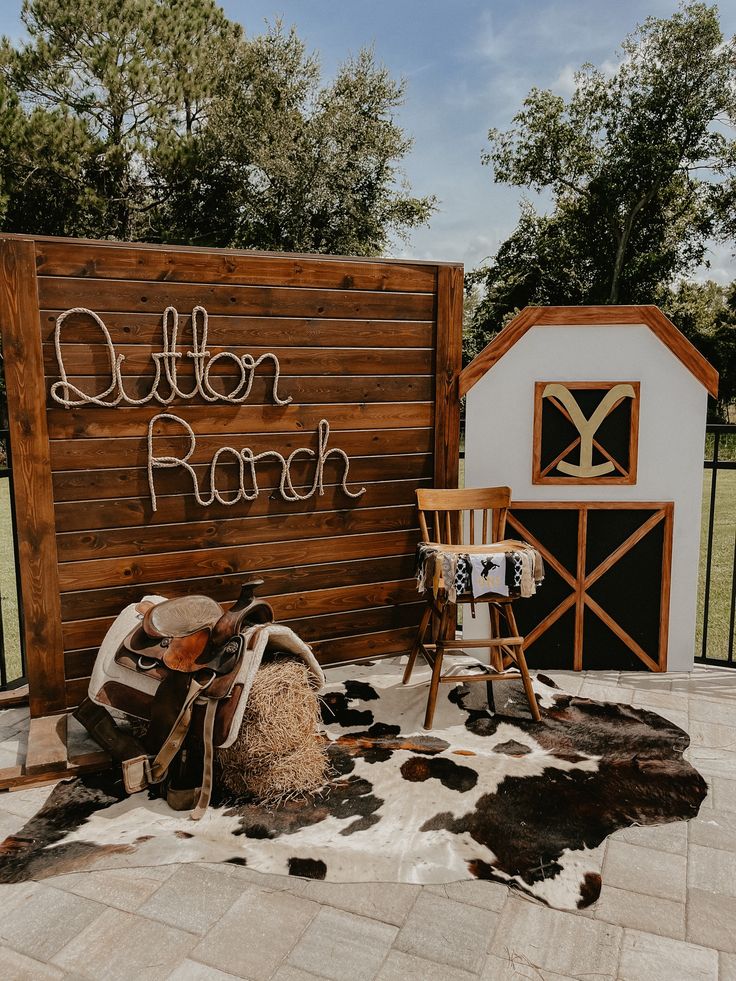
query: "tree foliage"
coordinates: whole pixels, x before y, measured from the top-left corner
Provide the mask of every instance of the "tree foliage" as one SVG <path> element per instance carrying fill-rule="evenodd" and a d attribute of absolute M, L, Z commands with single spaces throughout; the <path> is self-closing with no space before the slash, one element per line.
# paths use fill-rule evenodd
<path fill-rule="evenodd" d="M 704 262 L 709 237 L 728 234 L 732 211 L 736 144 L 726 124 L 735 118 L 736 42 L 724 42 L 715 7 L 687 2 L 669 19 L 650 17 L 622 43 L 617 67 L 609 74 L 587 63 L 576 73 L 576 87 L 569 101 L 550 91 L 532 89 L 508 131 L 491 130 L 484 161 L 493 168 L 494 180 L 551 195 L 552 209 L 541 215 L 526 200 L 516 230 L 500 247 L 491 265 L 471 273 L 468 284 L 485 290 L 471 330 L 487 339 L 497 330 L 510 310 L 529 304 L 653 302 L 654 295 Z"/>
<path fill-rule="evenodd" d="M 427 220 L 434 207 L 433 199 L 412 197 L 397 167 L 412 145 L 394 119 L 404 91 L 366 50 L 343 66 L 332 84 L 322 85 L 318 60 L 308 54 L 296 34 L 277 26 L 262 36 L 246 37 L 213 0 L 39 0 L 24 0 L 22 18 L 30 39 L 17 47 L 4 38 L 0 52 L 0 219 L 5 230 L 289 250 L 379 252 L 391 237 Z"/>
<path fill-rule="evenodd" d="M 685 5 L 669 19 L 650 18 L 623 42 L 618 67 L 610 76 L 587 64 L 576 74 L 576 89 L 569 102 L 549 91 L 532 90 L 508 131 L 491 130 L 486 161 L 494 167 L 494 180 L 551 192 L 563 223 L 572 219 L 590 247 L 600 235 L 586 287 L 601 301 L 615 303 L 624 296 L 671 278 L 702 260 L 707 236 L 716 229 L 723 190 L 706 176 L 729 174 L 736 161 L 736 142 L 717 125 L 733 116 L 736 79 L 736 43 L 724 44 L 715 8 L 696 3 Z"/>
<path fill-rule="evenodd" d="M 252 246 L 295 251 L 377 255 L 387 246 L 390 231 L 401 233 L 427 220 L 434 207 L 433 199 L 412 197 L 402 182 L 397 165 L 412 145 L 392 116 L 403 99 L 403 86 L 392 79 L 367 49 L 345 63 L 331 84 L 322 86 L 318 62 L 309 55 L 294 31 L 286 32 L 279 26 L 241 47 L 218 81 L 218 90 L 207 120 L 187 148 L 188 163 L 182 168 L 177 152 L 161 162 L 161 179 L 174 190 L 167 202 L 161 223 L 176 237 L 186 228 L 200 243 Z M 174 174 L 187 174 L 177 185 Z M 191 202 L 196 201 L 196 214 L 191 212 Z"/>
<path fill-rule="evenodd" d="M 3 41 L 2 68 L 7 88 L 16 97 L 27 118 L 29 158 L 26 165 L 30 170 L 37 162 L 32 153 L 40 122 L 53 132 L 67 155 L 48 154 L 48 165 L 55 168 L 65 162 L 70 178 L 66 192 L 57 199 L 58 222 L 50 229 L 41 214 L 29 215 L 22 199 L 6 219 L 5 227 L 23 231 L 58 231 L 61 222 L 68 233 L 127 239 L 144 228 L 143 216 L 156 204 L 148 165 L 159 141 L 186 131 L 188 114 L 206 95 L 210 81 L 209 56 L 239 34 L 212 0 L 74 0 L 24 0 L 22 15 L 30 40 L 16 48 Z M 0 130 L 0 145 L 5 152 L 10 145 L 6 129 Z"/>
<path fill-rule="evenodd" d="M 720 376 L 718 398 L 712 414 L 715 419 L 727 419 L 729 409 L 736 401 L 736 282 L 725 288 L 712 281 L 701 283 L 681 282 L 674 288 L 661 290 L 656 299 L 658 304 L 683 333 L 704 355 L 711 363 L 718 367 Z"/>
<path fill-rule="evenodd" d="M 89 161 L 90 143 L 86 129 L 80 122 L 62 109 L 48 110 L 38 107 L 25 111 L 16 94 L 0 76 L 0 214 L 0 223 L 4 229 L 15 230 L 42 228 L 52 234 L 73 233 L 94 209 L 92 197 L 80 179 Z"/>

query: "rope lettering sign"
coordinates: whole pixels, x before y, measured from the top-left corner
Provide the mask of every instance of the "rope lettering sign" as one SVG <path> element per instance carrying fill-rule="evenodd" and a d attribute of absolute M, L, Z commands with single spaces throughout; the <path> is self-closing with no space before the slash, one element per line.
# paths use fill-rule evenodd
<path fill-rule="evenodd" d="M 117 353 L 108 328 L 98 314 L 88 308 L 77 307 L 66 310 L 56 320 L 54 341 L 60 379 L 51 386 L 51 397 L 66 409 L 90 404 L 100 407 L 140 406 L 155 402 L 168 407 L 177 399 L 188 400 L 198 396 L 209 403 L 244 404 L 249 397 L 256 371 L 264 363 L 273 367 L 272 400 L 277 407 L 289 404 L 293 397 L 279 395 L 280 367 L 278 357 L 272 353 L 265 353 L 256 358 L 249 354 L 238 355 L 227 350 L 213 355 L 208 349 L 208 313 L 201 305 L 193 308 L 191 320 L 192 349 L 184 353 L 178 350 L 179 316 L 175 308 L 170 306 L 164 311 L 162 326 L 162 351 L 152 353 L 154 376 L 150 391 L 139 399 L 126 393 L 122 371 L 125 355 Z M 189 462 L 196 449 L 196 436 L 188 422 L 169 410 L 152 416 L 147 426 L 147 472 L 153 512 L 157 510 L 155 470 L 181 468 L 189 474 L 195 499 L 200 506 L 210 506 L 214 501 L 230 506 L 242 501 L 252 501 L 260 494 L 255 466 L 262 461 L 277 461 L 282 468 L 277 491 L 285 501 L 302 501 L 324 493 L 323 479 L 325 463 L 332 457 L 344 463 L 340 486 L 349 498 L 358 498 L 366 492 L 365 486 L 354 492 L 347 485 L 350 463 L 346 452 L 336 447 L 328 448 L 330 429 L 327 419 L 320 420 L 317 431 L 318 450 L 299 446 L 286 457 L 274 449 L 255 454 L 248 446 L 241 449 L 225 446 L 216 450 L 209 468 L 207 493 L 201 492 L 195 471 Z M 85 392 L 69 381 L 62 353 L 62 329 L 66 320 L 74 314 L 91 317 L 103 336 L 109 360 L 109 385 L 96 395 Z M 178 425 L 189 439 L 189 447 L 183 456 L 155 455 L 154 439 L 166 438 L 154 433 L 158 422 Z M 313 484 L 301 493 L 293 486 L 291 467 L 297 456 L 315 461 Z M 218 392 L 210 382 L 213 365 L 226 362 L 234 368 L 236 383 L 229 393 Z M 237 466 L 238 488 L 225 497 L 217 486 L 217 467 L 228 462 Z M 182 357 L 189 359 L 193 366 L 194 381 L 188 391 L 182 389 L 178 375 Z"/>

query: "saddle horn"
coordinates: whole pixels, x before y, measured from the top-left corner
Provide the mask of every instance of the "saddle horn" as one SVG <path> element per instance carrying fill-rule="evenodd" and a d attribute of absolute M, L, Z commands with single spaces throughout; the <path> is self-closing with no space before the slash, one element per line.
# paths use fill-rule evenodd
<path fill-rule="evenodd" d="M 261 623 L 268 623 L 274 621 L 274 614 L 271 605 L 264 600 L 255 597 L 255 589 L 264 584 L 264 580 L 260 578 L 253 578 L 243 583 L 238 597 L 232 607 L 221 616 L 212 629 L 212 644 L 217 647 L 224 643 L 234 635 L 240 633 L 246 626 Z"/>
<path fill-rule="evenodd" d="M 263 578 L 253 578 L 241 584 L 241 588 L 240 593 L 236 601 L 231 608 L 231 611 L 240 610 L 254 602 L 256 589 L 264 584 Z"/>

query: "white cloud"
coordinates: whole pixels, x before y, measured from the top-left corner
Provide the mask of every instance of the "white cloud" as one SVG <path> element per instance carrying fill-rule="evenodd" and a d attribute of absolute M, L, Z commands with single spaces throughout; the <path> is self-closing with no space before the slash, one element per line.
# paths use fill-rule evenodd
<path fill-rule="evenodd" d="M 611 59 L 606 59 L 598 65 L 600 71 L 605 77 L 610 78 L 614 76 L 621 66 L 623 60 Z"/>
<path fill-rule="evenodd" d="M 733 255 L 736 247 L 733 243 L 721 243 L 711 242 L 706 258 L 710 267 L 702 266 L 691 277 L 700 282 L 712 280 L 722 285 L 727 285 L 736 280 L 736 260 Z"/>
<path fill-rule="evenodd" d="M 478 23 L 467 51 L 469 57 L 477 57 L 491 61 L 504 60 L 508 50 L 508 39 L 498 27 L 498 22 L 493 13 L 486 9 L 481 12 Z"/>
<path fill-rule="evenodd" d="M 567 63 L 560 71 L 557 77 L 551 84 L 551 88 L 555 93 L 564 97 L 568 98 L 575 92 L 577 85 L 575 76 L 579 66 Z"/>

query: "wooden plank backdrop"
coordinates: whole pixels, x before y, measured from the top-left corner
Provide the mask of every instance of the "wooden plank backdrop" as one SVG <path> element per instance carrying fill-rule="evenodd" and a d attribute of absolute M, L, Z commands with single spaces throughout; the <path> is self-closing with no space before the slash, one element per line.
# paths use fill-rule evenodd
<path fill-rule="evenodd" d="M 457 382 L 461 358 L 462 266 L 445 264 L 269 254 L 13 236 L 1 237 L 3 279 L 0 300 L 21 550 L 24 626 L 32 715 L 44 715 L 75 705 L 84 694 L 97 647 L 119 609 L 150 591 L 172 596 L 205 592 L 226 605 L 237 596 L 242 578 L 260 574 L 277 616 L 309 641 L 324 664 L 406 651 L 422 610 L 412 577 L 418 531 L 414 493 L 420 486 L 457 486 L 459 425 Z M 53 336 L 59 313 L 87 306 L 104 320 L 123 365 L 126 392 L 137 399 L 149 392 L 154 375 L 153 353 L 161 350 L 162 314 L 169 304 L 179 310 L 180 351 L 191 350 L 190 316 L 195 305 L 209 312 L 208 351 L 278 355 L 281 372 L 279 391 L 294 401 L 281 407 L 272 400 L 273 371 L 256 371 L 249 399 L 242 405 L 178 399 L 170 405 L 63 408 L 50 398 L 50 386 L 60 379 Z M 297 447 L 316 447 L 320 419 L 330 421 L 329 447 L 341 447 L 350 457 L 349 487 L 367 487 L 364 496 L 351 500 L 340 488 L 341 467 L 326 463 L 324 495 L 290 503 L 277 494 L 281 465 L 264 463 L 258 466 L 260 496 L 231 506 L 200 506 L 182 469 L 156 471 L 157 511 L 153 511 L 148 487 L 146 434 L 150 418 L 168 410 L 188 421 L 198 440 L 191 462 L 202 488 L 214 452 L 223 445 L 289 453 Z M 88 315 L 72 314 L 62 327 L 63 356 L 69 382 L 90 393 L 104 389 L 110 357 L 99 329 Z M 310 486 L 315 465 L 304 458 L 291 466 L 294 486 Z M 218 488 L 237 488 L 232 465 L 218 467 Z M 211 376 L 228 391 L 228 360 L 216 363 Z M 177 453 L 187 439 L 170 439 L 156 453 Z M 192 362 L 182 357 L 178 376 L 193 376 Z"/>

